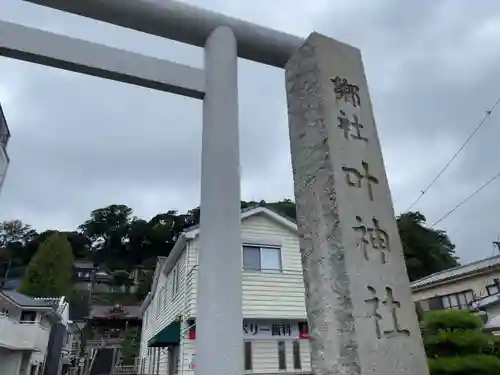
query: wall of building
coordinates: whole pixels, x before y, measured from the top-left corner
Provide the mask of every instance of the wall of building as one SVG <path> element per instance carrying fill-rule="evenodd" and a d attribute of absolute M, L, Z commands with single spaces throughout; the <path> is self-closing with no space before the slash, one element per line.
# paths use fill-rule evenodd
<path fill-rule="evenodd" d="M 186 308 L 186 285 L 185 280 L 187 255 L 185 251 L 179 259 L 175 267 L 165 274 L 164 271 L 160 273 L 157 285 L 156 292 L 151 301 L 143 316 L 143 322 L 141 338 L 141 345 L 139 359 L 146 358 L 146 369 L 152 373 L 153 368 L 149 369 L 150 358 L 153 353 L 151 347 L 148 352 L 147 343 L 150 339 L 184 312 Z M 166 373 L 167 369 L 167 358 L 166 351 L 159 352 L 160 374 Z"/>
<path fill-rule="evenodd" d="M 242 221 L 242 243 L 260 245 L 279 246 L 281 250 L 282 272 L 278 273 L 259 271 L 243 271 L 242 280 L 243 302 L 243 317 L 248 318 L 276 318 L 305 319 L 306 315 L 305 304 L 305 291 L 304 287 L 300 252 L 297 234 L 282 226 L 263 214 L 252 216 Z M 197 260 L 199 241 L 197 237 L 189 242 L 188 283 L 188 309 L 186 313 L 190 318 L 196 316 L 196 290 Z"/>
<path fill-rule="evenodd" d="M 412 293 L 413 297 L 413 301 L 420 301 L 425 300 L 439 296 L 443 296 L 462 292 L 468 290 L 472 290 L 477 298 L 479 298 L 487 296 L 486 285 L 490 285 L 494 283 L 494 278 L 500 278 L 500 269 L 493 269 L 491 272 L 466 278 L 461 280 L 457 280 L 444 284 L 421 290 L 414 290 Z"/>
<path fill-rule="evenodd" d="M 22 351 L 13 351 L 2 349 L 0 347 L 0 374 L 12 374 L 17 375 L 20 369 L 22 360 Z"/>

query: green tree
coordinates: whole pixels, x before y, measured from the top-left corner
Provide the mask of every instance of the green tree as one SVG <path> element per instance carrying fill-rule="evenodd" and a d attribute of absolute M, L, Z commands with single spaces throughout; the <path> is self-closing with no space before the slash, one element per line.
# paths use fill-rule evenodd
<path fill-rule="evenodd" d="M 0 222 L 0 273 L 2 280 L 7 274 L 10 276 L 16 276 L 23 271 L 24 266 L 29 262 L 34 252 L 29 251 L 28 246 L 38 235 L 36 231 L 32 229 L 30 225 L 25 224 L 19 220 L 12 220 Z"/>
<path fill-rule="evenodd" d="M 122 361 L 123 365 L 127 366 L 134 365 L 135 359 L 138 354 L 140 343 L 140 330 L 136 327 L 130 327 L 126 329 L 124 336 L 124 340 L 122 342 L 121 347 Z"/>
<path fill-rule="evenodd" d="M 483 331 L 483 324 L 480 318 L 468 311 L 454 310 L 443 310 L 428 312 L 424 318 L 424 344 L 429 362 L 430 375 L 500 375 L 500 359 L 493 355 L 495 348 L 493 336 Z"/>
<path fill-rule="evenodd" d="M 409 212 L 400 215 L 397 219 L 397 222 L 407 266 L 408 273 L 410 280 L 417 280 L 430 274 L 454 267 L 459 265 L 458 259 L 455 255 L 454 250 L 455 246 L 444 231 L 425 227 L 426 219 L 424 215 L 419 212 Z"/>
<path fill-rule="evenodd" d="M 77 228 L 83 235 L 89 239 L 95 260 L 98 264 L 104 262 L 112 269 L 131 267 L 125 262 L 128 260 L 126 246 L 130 222 L 131 222 L 132 209 L 125 205 L 118 205 L 114 204 L 109 206 L 92 211 L 90 218 Z"/>
<path fill-rule="evenodd" d="M 130 273 L 125 270 L 117 270 L 112 272 L 112 275 L 117 286 L 121 287 L 125 286 L 127 291 L 128 291 L 130 286 L 132 285 L 133 281 L 131 277 Z"/>
<path fill-rule="evenodd" d="M 40 245 L 39 249 L 33 257 L 26 269 L 19 291 L 28 295 L 40 297 L 58 297 L 68 295 L 72 287 L 73 266 L 74 260 L 72 249 L 70 244 L 65 235 L 56 232 Z"/>

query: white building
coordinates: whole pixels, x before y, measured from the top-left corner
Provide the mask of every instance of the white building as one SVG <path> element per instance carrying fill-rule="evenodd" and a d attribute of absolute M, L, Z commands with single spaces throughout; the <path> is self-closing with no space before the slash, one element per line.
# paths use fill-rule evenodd
<path fill-rule="evenodd" d="M 11 375 L 41 375 L 46 356 L 50 333 L 52 325 L 61 318 L 51 305 L 42 300 L 34 299 L 14 291 L 0 291 L 0 374 Z"/>
<path fill-rule="evenodd" d="M 435 273 L 416 281 L 411 284 L 413 300 L 422 311 L 446 309 L 459 309 L 475 311 L 485 320 L 485 328 L 494 332 L 500 334 L 500 257 L 499 255 L 477 261 L 450 269 Z"/>
<path fill-rule="evenodd" d="M 307 333 L 304 286 L 296 223 L 268 208 L 260 206 L 243 210 L 241 226 L 243 250 L 242 286 L 243 294 L 243 322 L 242 327 L 245 342 L 242 360 L 247 374 L 310 373 L 310 351 Z M 167 259 L 159 257 L 150 293 L 143 304 L 143 321 L 139 362 L 139 374 L 192 374 L 195 366 L 195 345 L 197 257 L 199 248 L 199 227 L 192 227 L 181 235 Z"/>

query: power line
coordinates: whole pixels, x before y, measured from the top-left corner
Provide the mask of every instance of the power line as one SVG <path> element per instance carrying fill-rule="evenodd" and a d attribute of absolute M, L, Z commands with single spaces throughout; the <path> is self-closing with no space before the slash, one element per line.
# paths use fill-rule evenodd
<path fill-rule="evenodd" d="M 407 212 L 412 209 L 434 184 L 441 176 L 444 172 L 456 158 L 469 142 L 479 130 L 491 115 L 500 101 L 500 96 L 491 108 L 487 110 L 485 115 L 473 131 L 448 162 L 445 165 L 425 189 L 421 191 L 421 193 L 413 202 L 406 211 Z"/>
<path fill-rule="evenodd" d="M 470 195 L 463 200 L 451 210 L 447 212 L 444 216 L 431 225 L 431 228 L 433 228 L 439 223 L 446 218 L 455 211 L 461 206 L 485 188 L 491 183 L 500 177 L 500 171 L 499 173 L 489 180 L 479 188 Z"/>

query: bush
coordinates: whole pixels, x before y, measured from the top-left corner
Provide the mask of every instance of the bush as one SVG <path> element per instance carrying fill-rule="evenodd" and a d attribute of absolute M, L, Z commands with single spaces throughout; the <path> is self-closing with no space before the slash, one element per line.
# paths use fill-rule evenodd
<path fill-rule="evenodd" d="M 471 312 L 458 310 L 442 310 L 427 313 L 424 317 L 424 344 L 429 361 L 429 367 L 431 375 L 500 375 L 500 359 L 493 354 L 500 349 L 500 342 L 490 334 L 483 331 L 483 321 Z"/>
<path fill-rule="evenodd" d="M 430 373 L 433 375 L 496 375 L 500 374 L 500 359 L 490 355 L 473 355 L 475 356 L 457 357 L 445 357 L 437 359 L 429 359 L 429 365 Z"/>
<path fill-rule="evenodd" d="M 441 310 L 437 311 L 432 311 L 427 313 L 424 318 L 424 333 L 434 333 L 439 331 L 470 330 L 479 329 L 483 327 L 483 323 L 481 319 L 475 315 L 463 310 Z"/>
<path fill-rule="evenodd" d="M 428 358 L 433 358 L 439 356 L 461 356 L 469 354 L 482 354 L 493 346 L 492 336 L 480 330 L 462 330 L 460 331 L 454 331 L 450 332 L 446 331 L 442 331 L 432 335 L 424 335 L 424 344 Z"/>

